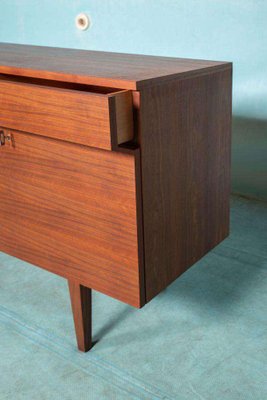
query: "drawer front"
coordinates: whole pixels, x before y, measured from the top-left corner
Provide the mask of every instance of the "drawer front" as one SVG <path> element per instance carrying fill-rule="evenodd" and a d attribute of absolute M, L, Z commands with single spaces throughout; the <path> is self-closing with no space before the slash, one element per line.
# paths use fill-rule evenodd
<path fill-rule="evenodd" d="M 140 282 L 138 251 L 136 196 L 136 153 L 126 154 L 105 151 L 54 140 L 40 136 L 18 132 L 12 132 L 10 142 L 7 138 L 4 145 L 0 147 L 0 169 L 1 173 L 0 186 L 0 250 L 70 279 L 76 280 L 80 283 L 135 306 L 139 307 L 142 301 L 140 293 L 142 289 Z M 5 130 L 6 138 L 11 131 Z"/>
<path fill-rule="evenodd" d="M 118 144 L 129 141 L 133 138 L 133 112 L 131 91 L 121 91 L 104 94 L 98 93 L 92 93 L 85 90 L 72 90 L 64 88 L 41 86 L 42 85 L 9 81 L 1 78 L 0 83 L 0 126 L 50 137 L 94 147 L 110 150 Z"/>

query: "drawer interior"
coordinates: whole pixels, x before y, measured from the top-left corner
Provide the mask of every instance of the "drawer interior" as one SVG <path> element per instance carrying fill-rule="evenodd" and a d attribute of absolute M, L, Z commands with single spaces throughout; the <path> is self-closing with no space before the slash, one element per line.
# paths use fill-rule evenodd
<path fill-rule="evenodd" d="M 48 87 L 52 87 L 64 89 L 82 91 L 92 93 L 104 94 L 106 95 L 119 92 L 125 91 L 118 88 L 113 88 L 101 86 L 97 86 L 91 85 L 68 82 L 53 80 L 24 77 L 22 76 L 17 76 L 6 74 L 0 74 L 0 80 L 4 80 L 21 83 L 27 83 L 25 84 L 44 86 Z"/>

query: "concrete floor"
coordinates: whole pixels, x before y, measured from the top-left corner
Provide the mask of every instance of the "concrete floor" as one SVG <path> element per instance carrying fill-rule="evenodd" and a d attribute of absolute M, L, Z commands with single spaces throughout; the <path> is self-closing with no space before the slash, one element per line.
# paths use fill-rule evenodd
<path fill-rule="evenodd" d="M 139 399 L 216 400 L 267 400 L 267 326 L 266 322 L 267 300 L 267 204 L 233 197 L 232 204 L 232 235 L 140 311 L 98 293 L 93 294 L 93 323 L 94 339 L 98 341 L 90 353 L 84 354 L 77 352 L 66 280 L 0 253 L 0 400 L 58 400 L 92 399 L 103 400 Z"/>

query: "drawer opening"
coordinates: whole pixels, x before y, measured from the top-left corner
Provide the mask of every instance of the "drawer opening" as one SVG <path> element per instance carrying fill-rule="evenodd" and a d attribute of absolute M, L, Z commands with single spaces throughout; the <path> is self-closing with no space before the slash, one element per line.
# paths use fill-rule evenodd
<path fill-rule="evenodd" d="M 25 77 L 6 74 L 0 74 L 0 79 L 14 82 L 23 83 L 34 85 L 51 87 L 63 89 L 74 90 L 95 93 L 104 94 L 108 95 L 109 94 L 116 93 L 124 90 L 124 89 L 105 87 L 89 85 L 76 83 L 44 79 L 34 78 Z"/>

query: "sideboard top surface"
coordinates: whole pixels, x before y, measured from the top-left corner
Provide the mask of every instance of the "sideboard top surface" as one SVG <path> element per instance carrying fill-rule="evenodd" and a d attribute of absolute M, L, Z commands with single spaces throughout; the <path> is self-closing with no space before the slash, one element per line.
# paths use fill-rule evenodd
<path fill-rule="evenodd" d="M 39 46 L 23 45 L 4 43 L 0 43 L 0 73 L 23 76 L 31 78 L 36 78 L 78 83 L 92 85 L 105 86 L 126 89 L 138 90 L 148 86 L 171 80 L 175 78 L 182 78 L 197 75 L 214 70 L 219 70 L 227 68 L 231 68 L 231 63 L 225 62 L 198 60 L 164 57 L 142 55 L 114 53 Z"/>

